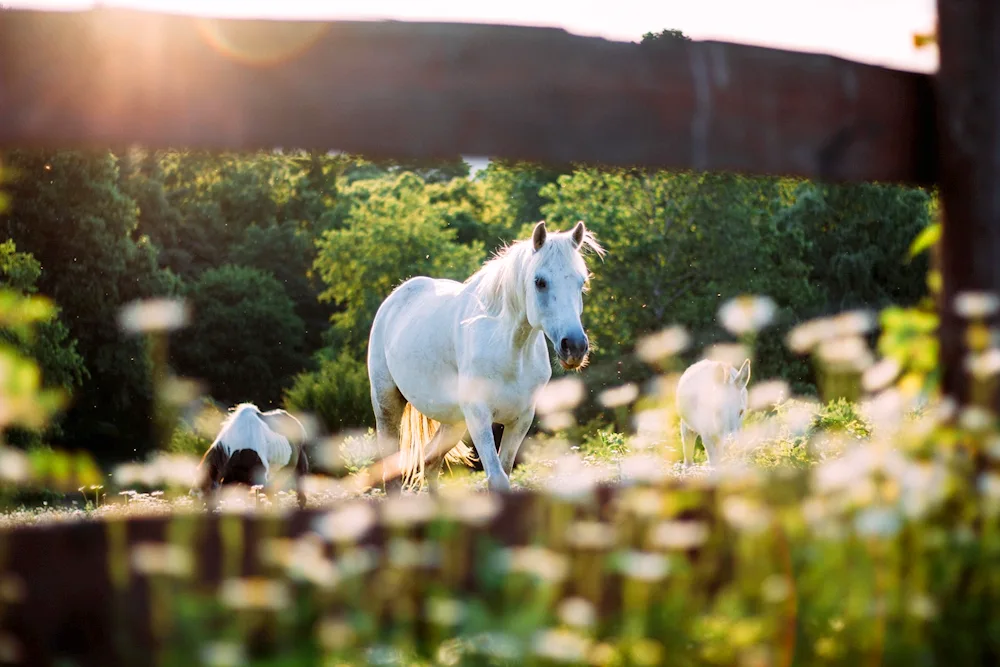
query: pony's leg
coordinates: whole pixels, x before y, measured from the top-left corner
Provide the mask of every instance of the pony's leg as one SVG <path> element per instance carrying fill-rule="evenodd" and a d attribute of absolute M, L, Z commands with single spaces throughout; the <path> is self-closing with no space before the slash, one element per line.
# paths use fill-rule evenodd
<path fill-rule="evenodd" d="M 697 436 L 683 420 L 680 421 L 680 432 L 684 461 L 684 466 L 688 467 L 692 465 Z"/>
<path fill-rule="evenodd" d="M 702 433 L 702 442 L 704 446 L 709 466 L 713 466 L 713 467 L 719 463 L 718 458 L 718 439 L 715 437 L 707 437 Z"/>
<path fill-rule="evenodd" d="M 466 420 L 466 424 L 473 441 L 473 445 L 486 473 L 488 486 L 491 491 L 510 491 L 510 482 L 508 476 L 501 465 L 493 434 L 493 423 L 491 411 L 484 403 L 465 404 L 462 409 Z"/>
<path fill-rule="evenodd" d="M 303 485 L 303 477 L 308 474 L 309 467 L 305 444 L 299 446 L 298 457 L 295 469 L 295 480 L 297 497 L 300 509 L 305 509 L 307 501 Z"/>
<path fill-rule="evenodd" d="M 519 449 L 527 433 L 534 418 L 534 410 L 532 409 L 519 416 L 514 422 L 504 425 L 500 446 L 499 457 L 502 468 L 506 475 L 510 475 Z"/>

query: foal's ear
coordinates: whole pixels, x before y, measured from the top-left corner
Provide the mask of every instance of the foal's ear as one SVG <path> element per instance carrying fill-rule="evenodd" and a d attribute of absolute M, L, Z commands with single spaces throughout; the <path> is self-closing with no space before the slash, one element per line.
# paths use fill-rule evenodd
<path fill-rule="evenodd" d="M 546 224 L 544 219 L 536 224 L 533 231 L 532 238 L 534 250 L 537 251 L 544 245 L 547 235 Z"/>
<path fill-rule="evenodd" d="M 735 385 L 745 388 L 748 384 L 751 372 L 751 363 L 750 359 L 746 359 L 739 371 L 735 379 Z"/>
<path fill-rule="evenodd" d="M 572 239 L 577 249 L 579 249 L 582 245 L 586 231 L 584 222 L 581 219 L 575 226 L 572 231 Z"/>

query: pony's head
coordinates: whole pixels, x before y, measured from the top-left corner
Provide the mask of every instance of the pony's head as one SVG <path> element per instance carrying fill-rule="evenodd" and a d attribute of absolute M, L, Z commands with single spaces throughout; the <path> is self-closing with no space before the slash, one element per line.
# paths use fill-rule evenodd
<path fill-rule="evenodd" d="M 213 444 L 206 452 L 199 466 L 199 479 L 197 485 L 197 491 L 204 493 L 213 491 L 219 487 L 223 472 L 228 460 L 225 450 L 220 446 Z"/>
<path fill-rule="evenodd" d="M 748 393 L 747 386 L 750 378 L 751 368 L 750 359 L 746 359 L 739 369 L 727 364 L 721 367 L 725 398 L 722 419 L 723 419 L 726 435 L 733 434 L 740 430 L 748 403 Z"/>
<path fill-rule="evenodd" d="M 542 330 L 554 347 L 558 359 L 564 370 L 580 369 L 586 362 L 589 352 L 589 341 L 581 321 L 583 305 L 582 296 L 587 286 L 589 274 L 581 252 L 586 245 L 602 256 L 603 251 L 580 220 L 570 232 L 547 232 L 545 221 L 541 221 L 534 228 L 531 241 L 532 254 L 524 273 L 525 289 L 524 305 L 527 320 L 532 328 Z"/>
<path fill-rule="evenodd" d="M 222 471 L 221 485 L 242 484 L 249 486 L 263 485 L 266 480 L 266 469 L 258 453 L 251 449 L 243 449 L 233 452 Z"/>

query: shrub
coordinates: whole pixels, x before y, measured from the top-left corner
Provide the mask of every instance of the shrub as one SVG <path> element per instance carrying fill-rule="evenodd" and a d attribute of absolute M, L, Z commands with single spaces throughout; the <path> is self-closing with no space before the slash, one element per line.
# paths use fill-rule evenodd
<path fill-rule="evenodd" d="M 366 364 L 354 358 L 347 351 L 341 351 L 338 356 L 321 358 L 319 370 L 300 374 L 296 377 L 293 385 L 285 394 L 285 405 L 287 409 L 311 414 L 320 420 L 322 426 L 327 432 L 334 433 L 350 428 L 374 426 Z"/>
<path fill-rule="evenodd" d="M 181 454 L 201 457 L 212 443 L 213 441 L 182 425 L 174 430 L 167 446 L 168 451 L 175 454 Z"/>

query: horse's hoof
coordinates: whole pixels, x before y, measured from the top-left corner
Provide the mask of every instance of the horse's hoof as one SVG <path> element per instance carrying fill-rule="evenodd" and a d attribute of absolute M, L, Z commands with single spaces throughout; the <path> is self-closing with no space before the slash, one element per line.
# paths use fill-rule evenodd
<path fill-rule="evenodd" d="M 511 484 L 508 477 L 495 480 L 487 480 L 487 487 L 490 493 L 509 493 L 511 490 Z"/>

